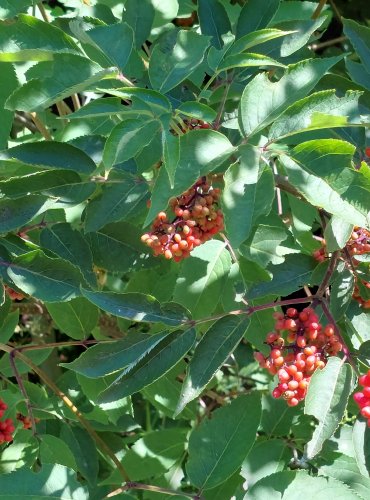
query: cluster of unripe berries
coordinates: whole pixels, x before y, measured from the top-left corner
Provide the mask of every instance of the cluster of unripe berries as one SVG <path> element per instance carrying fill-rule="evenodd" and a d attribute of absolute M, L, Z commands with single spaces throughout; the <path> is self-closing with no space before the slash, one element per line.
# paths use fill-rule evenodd
<path fill-rule="evenodd" d="M 352 264 L 355 266 L 359 265 L 360 261 L 355 257 L 366 254 L 370 254 L 370 231 L 364 228 L 354 227 L 351 235 L 345 247 L 352 259 Z M 361 295 L 359 287 L 355 285 L 353 294 L 353 298 L 365 309 L 370 309 L 370 300 L 364 299 Z M 313 254 L 314 258 L 319 262 L 323 262 L 327 258 L 326 245 L 325 240 L 322 240 L 322 247 L 314 251 Z M 360 281 L 364 287 L 370 289 L 370 282 L 364 281 Z"/>
<path fill-rule="evenodd" d="M 13 423 L 12 419 L 8 418 L 7 418 L 3 420 L 0 420 L 0 444 L 3 444 L 5 442 L 11 442 L 13 439 L 13 435 L 12 435 L 15 429 L 14 423 Z M 8 407 L 4 401 L 0 399 L 0 419 L 2 419 L 4 414 Z"/>
<path fill-rule="evenodd" d="M 321 369 L 326 365 L 328 356 L 334 356 L 342 350 L 342 345 L 332 325 L 328 324 L 324 327 L 320 324 L 318 316 L 312 308 L 306 308 L 299 312 L 294 308 L 288 308 L 285 314 L 278 312 L 272 314 L 275 320 L 275 330 L 267 335 L 265 342 L 270 348 L 270 354 L 266 357 L 260 352 L 255 352 L 255 358 L 259 363 L 261 367 L 266 369 L 273 375 L 277 375 L 279 382 L 271 394 L 276 398 L 284 398 L 289 406 L 295 406 L 305 398 L 311 377 L 316 369 Z"/>
<path fill-rule="evenodd" d="M 162 255 L 167 259 L 173 259 L 177 262 L 187 257 L 193 249 L 211 238 L 217 233 L 223 229 L 223 215 L 219 207 L 220 190 L 209 185 L 204 176 L 184 193 L 175 198 L 171 198 L 169 204 L 174 216 L 170 217 L 163 211 L 159 213 L 153 223 L 151 232 L 145 233 L 140 239 L 152 249 L 155 256 Z"/>
<path fill-rule="evenodd" d="M 356 392 L 353 397 L 355 401 L 358 405 L 360 407 L 360 411 L 361 415 L 367 419 L 367 424 L 370 428 L 370 368 L 367 373 L 363 375 L 359 378 L 359 384 L 363 387 L 362 391 Z"/>

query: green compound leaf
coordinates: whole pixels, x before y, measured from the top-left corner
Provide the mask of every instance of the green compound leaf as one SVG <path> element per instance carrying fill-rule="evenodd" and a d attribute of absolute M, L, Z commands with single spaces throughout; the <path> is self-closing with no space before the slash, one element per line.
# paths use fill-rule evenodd
<path fill-rule="evenodd" d="M 267 215 L 270 211 L 275 195 L 273 175 L 271 169 L 266 166 L 260 165 L 261 152 L 258 149 L 250 146 L 244 146 L 241 150 L 241 154 L 240 163 L 236 163 L 227 169 L 225 176 L 225 186 L 222 196 L 222 203 L 225 219 L 225 224 L 228 236 L 231 244 L 234 248 L 238 248 L 243 241 L 247 239 L 258 218 L 263 215 Z"/>
<path fill-rule="evenodd" d="M 236 38 L 238 39 L 245 35 L 267 27 L 270 21 L 271 21 L 279 7 L 280 0 L 266 0 L 262 9 L 259 0 L 249 0 L 243 7 L 239 16 L 236 28 Z"/>
<path fill-rule="evenodd" d="M 275 265 L 269 265 L 266 270 L 273 274 L 272 280 L 267 282 L 257 283 L 250 288 L 247 295 L 249 299 L 253 299 L 269 295 L 286 296 L 296 291 L 304 285 L 309 283 L 311 276 L 316 264 L 313 258 L 302 254 L 298 255 L 287 255 L 283 264 Z"/>
<path fill-rule="evenodd" d="M 149 0 L 142 0 L 138 3 L 137 0 L 127 0 L 124 5 L 124 10 L 122 16 L 122 21 L 127 23 L 132 28 L 134 35 L 135 47 L 139 50 L 141 46 L 149 37 L 154 18 L 155 12 L 152 2 Z"/>
<path fill-rule="evenodd" d="M 26 165 L 30 166 L 30 173 L 36 170 L 55 169 L 71 170 L 81 174 L 90 174 L 96 170 L 96 165 L 92 159 L 83 151 L 67 143 L 52 141 L 44 141 L 46 142 L 26 143 L 0 152 L 0 171 L 6 170 L 14 164 L 17 166 Z"/>
<path fill-rule="evenodd" d="M 202 62 L 206 51 L 209 45 L 209 37 L 202 36 L 192 31 L 174 30 L 169 33 L 158 43 L 154 46 L 149 63 L 149 78 L 153 88 L 165 94 L 189 76 Z"/>
<path fill-rule="evenodd" d="M 232 45 L 227 52 L 227 56 L 241 53 L 250 48 L 264 43 L 279 37 L 285 36 L 291 32 L 289 32 L 276 29 L 262 29 L 247 34 L 235 41 Z"/>
<path fill-rule="evenodd" d="M 331 67 L 341 60 L 341 57 L 335 57 L 324 59 L 309 59 L 289 66 L 284 75 L 278 82 L 271 82 L 265 72 L 258 75 L 245 87 L 240 101 L 239 110 L 239 124 L 242 134 L 246 136 L 250 136 L 262 130 L 286 110 L 290 105 L 303 98 L 312 90 L 317 83 Z"/>
<path fill-rule="evenodd" d="M 45 197 L 41 195 L 30 195 L 20 199 L 4 199 L 0 200 L 0 234 L 9 232 L 25 225 L 38 215 L 43 213 L 55 204 L 55 200 L 49 200 Z"/>
<path fill-rule="evenodd" d="M 103 155 L 103 160 L 106 167 L 109 168 L 116 164 L 129 160 L 138 154 L 144 147 L 148 145 L 153 137 L 160 127 L 160 122 L 156 120 L 144 121 L 141 119 L 129 119 L 120 123 L 113 129 L 106 142 Z"/>
<path fill-rule="evenodd" d="M 359 24 L 351 19 L 344 19 L 343 22 L 344 29 L 343 30 L 344 33 L 349 39 L 367 72 L 370 76 L 370 28 Z"/>
<path fill-rule="evenodd" d="M 319 474 L 323 476 L 331 477 L 346 484 L 360 496 L 360 498 L 366 499 L 370 488 L 370 481 L 369 477 L 364 477 L 361 473 L 357 464 L 355 458 L 338 453 L 331 463 L 322 465 L 319 469 Z"/>
<path fill-rule="evenodd" d="M 212 488 L 223 482 L 235 472 L 241 465 L 245 457 L 255 442 L 257 429 L 259 425 L 261 416 L 261 408 L 260 395 L 256 392 L 240 396 L 229 404 L 213 412 L 211 420 L 205 420 L 191 433 L 189 441 L 189 458 L 186 469 L 191 482 L 196 486 L 202 489 Z"/>
<path fill-rule="evenodd" d="M 44 464 L 38 474 L 25 467 L 11 473 L 2 475 L 0 499 L 7 500 L 12 497 L 25 498 L 29 497 L 35 500 L 45 499 L 60 500 L 63 498 L 71 500 L 88 500 L 90 495 L 86 487 L 82 486 L 77 480 L 75 471 L 58 464 Z"/>
<path fill-rule="evenodd" d="M 17 257 L 11 262 L 7 264 L 7 274 L 13 281 L 17 287 L 25 293 L 30 295 L 38 299 L 48 302 L 60 302 L 70 300 L 81 295 L 80 286 L 84 284 L 84 280 L 79 270 L 67 261 L 57 258 L 49 258 L 40 250 L 36 250 Z"/>
<path fill-rule="evenodd" d="M 12 110 L 17 110 L 29 112 L 34 111 L 41 111 L 47 108 L 53 104 L 73 94 L 87 89 L 91 85 L 98 82 L 108 75 L 114 74 L 116 70 L 111 68 L 103 69 L 97 64 L 86 58 L 78 55 L 70 54 L 54 54 L 53 61 L 48 61 L 42 62 L 37 65 L 38 73 L 44 74 L 43 78 L 39 77 L 31 79 L 21 87 L 12 93 L 6 102 L 6 108 Z"/>
<path fill-rule="evenodd" d="M 156 345 L 168 335 L 168 331 L 160 334 L 153 335 L 137 333 L 128 333 L 125 339 L 100 344 L 91 347 L 74 361 L 70 363 L 62 363 L 63 366 L 87 377 L 92 378 L 100 378 L 118 371 L 122 370 L 132 363 L 136 363 L 152 350 Z"/>
<path fill-rule="evenodd" d="M 249 318 L 233 316 L 228 316 L 219 320 L 210 327 L 201 339 L 196 347 L 192 358 L 188 366 L 186 377 L 184 381 L 179 401 L 175 415 L 178 415 L 188 403 L 199 395 L 215 374 L 221 367 L 232 353 L 242 338 L 249 324 Z"/>
<path fill-rule="evenodd" d="M 208 316 L 213 312 L 221 297 L 223 290 L 231 265 L 231 258 L 229 252 L 225 249 L 225 244 L 217 240 L 211 240 L 193 250 L 190 257 L 183 262 L 175 288 L 173 296 L 174 300 L 190 310 L 194 318 L 200 318 Z"/>
<path fill-rule="evenodd" d="M 97 308 L 83 297 L 78 297 L 68 302 L 47 304 L 47 310 L 60 331 L 75 339 L 84 339 L 90 336 L 92 331 L 97 325 L 99 316 L 99 312 Z"/>
<path fill-rule="evenodd" d="M 91 252 L 88 244 L 81 232 L 74 229 L 67 223 L 58 223 L 49 228 L 45 228 L 41 231 L 40 238 L 40 245 L 50 250 L 63 259 L 78 267 L 88 283 L 93 287 L 97 284 L 96 276 L 93 270 L 93 261 Z"/>
<path fill-rule="evenodd" d="M 164 304 L 163 306 L 152 296 L 139 293 L 96 292 L 82 289 L 82 294 L 91 302 L 101 309 L 116 316 L 139 322 L 159 322 L 171 326 L 176 326 L 186 322 L 188 318 L 186 310 L 177 304 L 173 303 Z"/>
<path fill-rule="evenodd" d="M 94 263 L 99 268 L 114 272 L 127 272 L 132 267 L 148 267 L 158 265 L 157 259 L 151 255 L 149 255 L 147 250 L 140 240 L 142 232 L 139 228 L 126 222 L 110 223 L 96 232 L 90 232 L 85 235 L 85 239 L 89 243 Z"/>
<path fill-rule="evenodd" d="M 318 420 L 318 424 L 315 429 L 312 438 L 307 444 L 305 449 L 305 453 L 308 459 L 311 459 L 319 453 L 326 439 L 332 436 L 343 417 L 349 397 L 354 388 L 354 374 L 351 366 L 337 357 L 331 357 L 323 370 L 316 370 L 311 379 L 305 401 L 305 414 L 312 415 Z"/>
<path fill-rule="evenodd" d="M 370 205 L 370 176 L 367 168 L 358 170 L 352 168 L 351 162 L 355 147 L 347 142 L 334 139 L 320 139 L 302 143 L 292 151 L 292 158 L 282 156 L 281 161 L 288 175 L 289 182 L 298 189 L 312 205 L 324 208 L 330 213 L 342 219 L 349 224 L 357 225 L 363 227 L 367 225 L 369 219 Z M 333 172 L 333 165 L 337 166 Z"/>
<path fill-rule="evenodd" d="M 70 22 L 71 30 L 81 42 L 90 45 L 96 49 L 102 54 L 103 58 L 106 62 L 103 66 L 116 66 L 121 69 L 124 68 L 128 61 L 131 53 L 134 40 L 134 34 L 132 29 L 127 23 L 117 23 L 109 25 L 101 25 L 88 30 L 90 26 L 82 21 L 74 20 Z"/>
<path fill-rule="evenodd" d="M 329 498 L 335 498 L 339 500 L 359 500 L 358 495 L 346 485 L 340 481 L 330 477 L 320 477 L 310 476 L 306 471 L 281 471 L 261 479 L 250 489 L 244 497 L 244 500 L 264 500 L 268 498 L 272 500 L 300 500 L 306 497 L 308 491 L 313 495 L 312 499 L 325 500 Z"/>
<path fill-rule="evenodd" d="M 107 183 L 103 185 L 100 193 L 88 203 L 85 213 L 85 233 L 98 231 L 109 223 L 126 219 L 133 216 L 142 202 L 144 201 L 148 194 L 148 186 L 144 179 L 125 176 L 113 176 L 109 177 Z"/>
<path fill-rule="evenodd" d="M 272 141 L 298 133 L 304 130 L 313 130 L 323 128 L 330 128 L 335 126 L 334 117 L 345 117 L 345 124 L 352 121 L 358 115 L 358 100 L 362 93 L 357 91 L 348 91 L 344 97 L 337 97 L 334 90 L 327 90 L 325 91 L 317 92 L 291 105 L 272 125 L 269 132 L 269 140 Z M 333 119 L 319 122 L 320 115 L 330 115 Z"/>
<path fill-rule="evenodd" d="M 126 368 L 122 374 L 105 390 L 99 396 L 99 403 L 105 403 L 117 400 L 137 392 L 158 379 L 178 363 L 192 347 L 196 338 L 196 333 L 194 329 L 189 329 L 185 330 L 179 330 L 171 333 L 158 343 L 144 356 L 138 359 Z"/>
<path fill-rule="evenodd" d="M 81 51 L 72 38 L 57 27 L 49 23 L 43 22 L 32 16 L 24 14 L 20 14 L 16 22 L 9 23 L 1 23 L 0 28 L 0 62 L 44 61 L 53 60 L 54 54 L 61 53 L 68 53 L 81 54 Z"/>
<path fill-rule="evenodd" d="M 211 36 L 211 44 L 217 49 L 221 49 L 223 45 L 222 35 L 231 30 L 231 26 L 224 6 L 217 0 L 198 0 L 198 15 L 201 32 L 204 35 Z"/>
<path fill-rule="evenodd" d="M 0 119 L 1 123 L 0 136 L 0 149 L 6 148 L 7 146 L 9 136 L 13 123 L 14 117 L 14 113 L 4 108 L 5 102 L 9 96 L 19 84 L 17 78 L 16 73 L 12 64 L 8 63 L 9 64 L 2 64 L 1 73 L 0 102 Z"/>

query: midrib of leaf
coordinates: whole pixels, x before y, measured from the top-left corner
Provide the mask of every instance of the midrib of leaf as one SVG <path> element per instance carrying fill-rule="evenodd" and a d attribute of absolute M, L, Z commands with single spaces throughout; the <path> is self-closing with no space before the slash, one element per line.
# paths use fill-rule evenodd
<path fill-rule="evenodd" d="M 116 154 L 114 157 L 114 162 L 118 161 L 117 160 L 117 153 L 119 149 L 123 147 L 121 145 L 123 141 L 123 143 L 127 143 L 127 136 L 131 137 L 130 138 L 130 141 L 134 140 L 137 135 L 141 133 L 142 129 L 146 127 L 150 122 L 146 122 L 140 127 L 133 130 L 122 136 L 120 140 L 118 142 L 116 149 Z M 150 136 L 149 141 L 145 141 L 145 144 L 143 145 L 143 149 L 152 140 L 153 136 Z M 153 121 L 155 120 L 150 120 Z"/>
<path fill-rule="evenodd" d="M 209 9 L 207 6 L 207 10 L 209 14 L 214 30 L 215 34 L 216 32 L 216 37 L 218 42 L 220 46 L 221 49 L 222 47 L 222 40 L 219 34 L 213 13 L 212 9 Z"/>
<path fill-rule="evenodd" d="M 76 312 L 72 304 L 70 304 L 72 311 L 72 312 L 74 316 L 77 320 L 80 326 L 82 331 L 85 331 L 85 328 L 83 326 L 82 322 L 81 322 L 79 317 Z"/>
<path fill-rule="evenodd" d="M 215 352 L 213 356 L 208 363 L 205 368 L 204 373 L 206 373 L 216 356 L 219 352 L 223 346 L 229 339 L 240 326 L 241 323 L 239 323 L 239 324 L 235 326 L 231 332 L 224 340 L 219 346 L 219 348 Z"/>
<path fill-rule="evenodd" d="M 205 281 L 203 289 L 197 300 L 195 302 L 194 310 L 196 310 L 198 306 L 199 302 L 203 296 L 204 292 L 204 290 L 208 284 L 210 280 L 216 266 L 219 260 L 222 253 L 226 247 L 226 244 L 224 244 L 217 253 L 213 263 L 212 268 L 208 274 L 207 280 Z"/>
<path fill-rule="evenodd" d="M 137 183 L 136 185 L 135 181 L 129 191 L 124 194 L 111 209 L 108 213 L 108 217 L 115 213 L 114 212 L 119 205 L 120 207 L 121 202 L 125 200 L 125 198 L 128 198 L 133 190 L 137 187 Z M 145 194 L 145 192 L 140 194 L 142 195 L 138 197 L 136 202 L 133 204 L 132 208 L 128 211 L 126 215 L 130 214 L 131 211 L 135 209 L 137 205 Z"/>
<path fill-rule="evenodd" d="M 57 283 L 67 284 L 69 288 L 74 291 L 77 290 L 78 292 L 78 287 L 72 285 L 66 281 L 63 281 L 55 279 L 46 275 L 41 272 L 37 272 L 21 266 L 13 263 L 9 264 L 2 261 L 3 265 L 5 263 L 7 267 L 11 270 L 15 268 L 35 276 L 40 276 L 44 279 L 59 284 Z M 77 267 L 76 267 L 72 264 L 68 263 L 72 266 L 73 266 L 76 271 L 78 271 Z M 45 256 L 43 256 L 47 259 L 52 260 Z M 82 274 L 81 277 L 82 279 Z"/>
<path fill-rule="evenodd" d="M 316 449 L 317 445 L 317 441 L 320 439 L 325 427 L 325 421 L 328 413 L 330 413 L 330 407 L 333 397 L 339 376 L 341 374 L 341 370 L 343 365 L 341 364 L 337 373 L 334 384 L 332 384 L 333 389 L 332 391 L 331 398 L 327 400 L 327 404 L 324 403 L 323 407 L 324 407 L 323 411 L 324 417 L 319 420 L 319 423 L 314 432 L 315 433 L 317 429 L 319 431 L 314 443 L 316 443 L 314 449 Z M 319 451 L 318 449 L 315 454 Z"/>
<path fill-rule="evenodd" d="M 214 471 L 218 466 L 220 462 L 221 461 L 228 450 L 231 442 L 234 438 L 236 434 L 238 434 L 240 428 L 245 418 L 245 415 L 242 415 L 239 422 L 234 428 L 233 432 L 228 442 L 217 461 L 205 480 L 203 481 L 203 485 L 205 485 L 210 477 L 211 477 Z"/>

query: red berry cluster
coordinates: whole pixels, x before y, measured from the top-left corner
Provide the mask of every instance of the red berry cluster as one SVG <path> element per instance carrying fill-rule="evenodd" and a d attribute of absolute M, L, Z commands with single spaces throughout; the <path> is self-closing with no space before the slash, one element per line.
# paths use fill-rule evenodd
<path fill-rule="evenodd" d="M 255 353 L 255 358 L 259 363 L 261 367 L 266 369 L 273 375 L 277 374 L 279 381 L 272 394 L 276 398 L 283 397 L 289 406 L 295 406 L 305 398 L 311 377 L 316 369 L 322 369 L 326 364 L 328 356 L 334 356 L 342 350 L 342 345 L 334 330 L 333 326 L 329 324 L 324 327 L 319 323 L 318 317 L 312 308 L 306 308 L 299 312 L 294 308 L 288 308 L 285 314 L 278 312 L 274 312 L 275 324 L 275 330 L 267 335 L 265 343 L 269 345 L 271 350 L 270 355 L 266 357 L 260 352 Z"/>
<path fill-rule="evenodd" d="M 364 228 L 359 227 L 355 227 L 345 247 L 352 258 L 352 263 L 355 267 L 360 263 L 356 258 L 357 255 L 370 254 L 370 231 Z M 355 285 L 353 294 L 353 298 L 365 309 L 370 309 L 370 301 L 363 298 L 360 293 L 359 287 Z M 322 240 L 322 247 L 313 252 L 313 256 L 318 262 L 322 262 L 327 258 L 326 245 L 325 240 Z M 367 288 L 370 289 L 370 282 L 361 280 L 362 284 Z M 357 280 L 356 275 L 355 278 Z"/>
<path fill-rule="evenodd" d="M 141 240 L 153 249 L 154 255 L 164 255 L 168 260 L 172 258 L 177 262 L 187 257 L 193 249 L 213 237 L 217 233 L 223 229 L 223 215 L 219 208 L 220 189 L 214 188 L 206 182 L 206 178 L 201 178 L 190 188 L 178 197 L 171 199 L 169 203 L 174 215 L 171 221 L 166 212 L 160 212 L 153 223 L 152 231 L 142 235 Z"/>
<path fill-rule="evenodd" d="M 5 442 L 11 442 L 13 439 L 12 433 L 14 432 L 15 428 L 12 419 L 8 418 L 7 419 L 1 420 L 0 421 L 0 444 L 3 444 Z M 2 418 L 4 414 L 8 407 L 7 406 L 5 402 L 0 399 L 0 418 Z"/>
<path fill-rule="evenodd" d="M 347 242 L 346 246 L 349 252 L 352 256 L 360 255 L 370 253 L 370 233 L 366 228 L 355 227 L 348 242 Z"/>
<path fill-rule="evenodd" d="M 363 375 L 359 378 L 359 384 L 363 387 L 362 391 L 356 392 L 353 397 L 356 402 L 360 408 L 361 415 L 367 419 L 367 424 L 370 428 L 370 368 L 367 373 Z"/>

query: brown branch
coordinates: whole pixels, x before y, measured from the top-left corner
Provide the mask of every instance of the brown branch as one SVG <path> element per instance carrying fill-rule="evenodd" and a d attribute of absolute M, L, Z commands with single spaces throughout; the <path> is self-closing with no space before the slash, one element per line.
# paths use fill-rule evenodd
<path fill-rule="evenodd" d="M 119 494 L 133 489 L 138 490 L 142 490 L 163 493 L 173 496 L 184 496 L 190 498 L 194 500 L 203 500 L 203 497 L 197 494 L 195 495 L 183 492 L 184 491 L 177 491 L 157 486 L 151 485 L 131 481 L 133 482 L 127 482 L 125 486 L 119 488 L 108 494 L 106 498 L 110 498 Z"/>
<path fill-rule="evenodd" d="M 111 459 L 119 471 L 124 481 L 129 483 L 130 479 L 125 469 L 114 453 L 107 445 L 103 439 L 98 435 L 89 422 L 83 415 L 69 398 L 58 387 L 46 374 L 43 370 L 31 361 L 28 357 L 5 344 L 0 344 L 0 350 L 7 352 L 8 354 L 17 357 L 31 368 L 40 378 L 63 402 L 75 416 L 80 423 L 82 425 L 95 441 L 98 446 L 105 455 Z"/>
<path fill-rule="evenodd" d="M 317 7 L 313 13 L 311 17 L 312 20 L 317 19 L 320 15 L 325 5 L 327 0 L 319 0 L 319 3 Z"/>
<path fill-rule="evenodd" d="M 37 112 L 31 112 L 30 115 L 34 124 L 39 131 L 41 133 L 45 140 L 49 141 L 52 140 L 52 136 L 36 113 Z"/>

